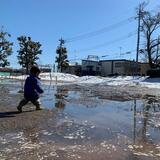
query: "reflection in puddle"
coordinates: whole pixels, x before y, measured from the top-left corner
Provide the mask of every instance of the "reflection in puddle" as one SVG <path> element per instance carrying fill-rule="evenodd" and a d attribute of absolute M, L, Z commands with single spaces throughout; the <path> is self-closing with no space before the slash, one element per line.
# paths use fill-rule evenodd
<path fill-rule="evenodd" d="M 120 101 L 116 101 L 101 99 L 97 97 L 89 96 L 91 97 L 85 97 L 81 92 L 77 91 L 69 91 L 57 88 L 55 96 L 55 107 L 62 110 L 62 112 L 66 114 L 60 118 L 61 124 L 58 125 L 63 125 L 67 126 L 64 137 L 65 139 L 72 140 L 83 143 L 84 142 L 89 141 L 96 144 L 97 142 L 103 146 L 109 147 L 110 144 L 117 146 L 117 145 L 122 147 L 126 150 L 130 150 L 136 155 L 148 156 L 150 157 L 159 156 L 160 150 L 160 112 L 160 106 L 158 101 L 151 99 L 142 100 Z M 67 117 L 67 120 L 64 118 Z"/>

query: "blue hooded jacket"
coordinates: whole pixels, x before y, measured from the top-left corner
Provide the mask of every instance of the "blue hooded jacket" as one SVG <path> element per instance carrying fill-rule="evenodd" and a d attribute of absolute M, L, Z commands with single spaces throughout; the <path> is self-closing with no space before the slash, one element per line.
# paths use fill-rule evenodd
<path fill-rule="evenodd" d="M 43 90 L 40 86 L 40 81 L 38 77 L 31 74 L 29 75 L 31 76 L 28 76 L 25 82 L 24 89 L 24 95 L 25 99 L 30 100 L 37 100 L 39 98 L 39 94 L 43 93 Z"/>

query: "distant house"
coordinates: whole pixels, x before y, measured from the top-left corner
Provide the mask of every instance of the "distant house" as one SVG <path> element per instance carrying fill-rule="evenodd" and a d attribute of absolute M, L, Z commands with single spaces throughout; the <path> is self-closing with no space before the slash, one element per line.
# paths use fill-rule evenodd
<path fill-rule="evenodd" d="M 69 64 L 69 66 L 65 69 L 62 70 L 63 73 L 67 73 L 79 76 L 83 75 L 82 74 L 82 66 L 77 63 L 73 64 Z"/>
<path fill-rule="evenodd" d="M 136 61 L 133 61 L 124 59 L 106 60 L 98 60 L 100 59 L 96 57 L 98 56 L 88 56 L 88 58 L 82 60 L 82 65 L 74 64 L 70 64 L 68 68 L 62 71 L 64 73 L 68 73 L 80 76 L 90 75 L 91 76 L 103 76 L 122 75 L 126 75 L 130 76 L 135 75 L 146 75 L 148 69 L 150 68 L 148 63 L 142 63 L 140 62 L 136 63 Z"/>
<path fill-rule="evenodd" d="M 100 75 L 101 67 L 99 63 L 99 61 L 89 60 L 82 60 L 82 74 L 83 76 L 88 75 L 97 76 L 95 75 Z"/>
<path fill-rule="evenodd" d="M 138 62 L 138 66 L 135 61 L 132 61 L 124 59 L 119 59 L 115 60 L 102 60 L 100 61 L 101 69 L 101 76 L 107 76 L 116 74 L 123 75 L 133 75 L 138 73 L 139 75 L 140 71 L 140 66 Z"/>

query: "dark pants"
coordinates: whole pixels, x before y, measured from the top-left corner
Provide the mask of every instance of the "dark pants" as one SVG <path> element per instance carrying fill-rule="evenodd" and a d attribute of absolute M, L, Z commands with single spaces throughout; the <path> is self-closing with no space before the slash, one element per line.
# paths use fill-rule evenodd
<path fill-rule="evenodd" d="M 28 103 L 29 101 L 33 102 L 31 103 L 36 106 L 36 109 L 39 109 L 41 104 L 39 99 L 35 100 L 28 100 L 24 98 L 24 99 L 21 100 L 18 106 L 18 107 L 22 107 Z"/>

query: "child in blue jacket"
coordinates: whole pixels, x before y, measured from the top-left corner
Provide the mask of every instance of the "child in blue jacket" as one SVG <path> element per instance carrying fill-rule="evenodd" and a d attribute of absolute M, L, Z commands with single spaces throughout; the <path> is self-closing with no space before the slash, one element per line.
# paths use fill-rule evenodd
<path fill-rule="evenodd" d="M 41 110 L 40 105 L 39 95 L 42 93 L 43 93 L 43 89 L 40 86 L 40 78 L 38 77 L 40 73 L 40 69 L 36 66 L 33 66 L 30 70 L 30 75 L 26 78 L 24 88 L 24 98 L 22 99 L 17 107 L 17 110 L 20 112 L 22 112 L 22 107 L 28 103 L 30 101 L 36 106 L 36 110 Z"/>

